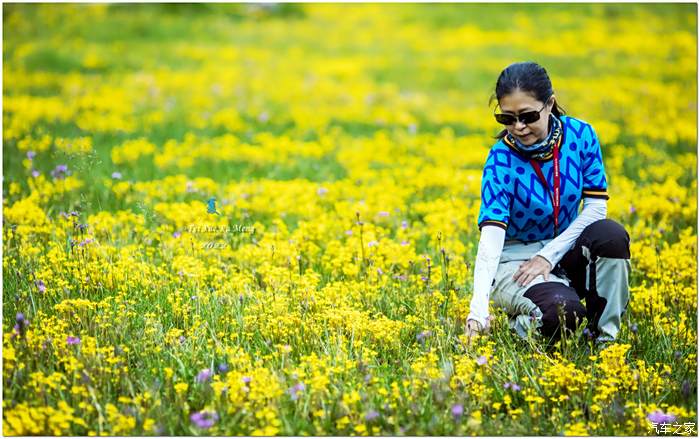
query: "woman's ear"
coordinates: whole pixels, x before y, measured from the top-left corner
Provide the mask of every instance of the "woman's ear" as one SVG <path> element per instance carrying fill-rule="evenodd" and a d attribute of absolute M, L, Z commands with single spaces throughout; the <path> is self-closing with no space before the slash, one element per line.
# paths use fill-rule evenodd
<path fill-rule="evenodd" d="M 553 109 L 556 99 L 555 95 L 553 94 L 550 98 L 549 107 L 549 111 L 551 111 Z"/>

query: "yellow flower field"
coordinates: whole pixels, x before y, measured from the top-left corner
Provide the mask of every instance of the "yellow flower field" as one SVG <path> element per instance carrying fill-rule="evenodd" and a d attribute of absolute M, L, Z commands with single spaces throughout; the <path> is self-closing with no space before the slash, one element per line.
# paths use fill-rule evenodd
<path fill-rule="evenodd" d="M 685 4 L 286 4 L 4 4 L 3 89 L 3 434 L 8 435 L 656 435 L 662 423 L 678 434 L 697 434 L 697 5 Z M 618 341 L 598 349 L 578 333 L 548 350 L 540 337 L 524 341 L 509 329 L 506 313 L 493 306 L 494 330 L 468 347 L 463 329 L 471 298 L 482 168 L 498 130 L 489 102 L 498 74 L 509 63 L 530 59 L 546 66 L 565 113 L 592 123 L 600 137 L 609 188 L 608 217 L 623 224 L 632 238 L 631 300 Z"/>

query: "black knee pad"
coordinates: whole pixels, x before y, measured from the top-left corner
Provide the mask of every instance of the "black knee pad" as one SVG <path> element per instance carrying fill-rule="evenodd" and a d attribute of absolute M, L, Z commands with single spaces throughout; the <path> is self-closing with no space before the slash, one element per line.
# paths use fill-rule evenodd
<path fill-rule="evenodd" d="M 586 247 L 588 247 L 593 257 L 602 257 L 626 259 L 630 259 L 630 238 L 628 233 L 622 225 L 611 219 L 601 219 L 587 226 L 582 232 L 576 243 Z"/>
<path fill-rule="evenodd" d="M 548 337 L 558 337 L 560 332 L 560 309 L 563 314 L 564 324 L 569 330 L 574 330 L 586 314 L 586 309 L 581 303 L 575 290 L 559 282 L 544 282 L 529 288 L 523 296 L 527 298 L 537 305 L 543 315 L 542 320 L 542 326 L 540 330 L 542 334 Z"/>

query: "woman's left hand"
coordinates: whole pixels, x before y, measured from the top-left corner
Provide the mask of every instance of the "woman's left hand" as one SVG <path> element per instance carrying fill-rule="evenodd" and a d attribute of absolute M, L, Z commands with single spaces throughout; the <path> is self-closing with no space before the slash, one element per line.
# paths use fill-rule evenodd
<path fill-rule="evenodd" d="M 528 261 L 520 265 L 518 271 L 514 274 L 513 279 L 521 286 L 529 284 L 534 278 L 541 274 L 544 276 L 545 281 L 547 280 L 552 267 L 550 263 L 543 256 L 536 255 Z"/>

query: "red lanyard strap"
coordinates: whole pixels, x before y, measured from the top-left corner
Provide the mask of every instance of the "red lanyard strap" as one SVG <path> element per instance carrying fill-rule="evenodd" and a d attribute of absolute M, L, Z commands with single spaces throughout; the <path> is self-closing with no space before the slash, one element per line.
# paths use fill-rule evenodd
<path fill-rule="evenodd" d="M 529 161 L 549 194 L 553 204 L 554 216 L 554 232 L 555 238 L 558 234 L 559 219 L 558 219 L 560 207 L 560 183 L 559 160 L 559 140 L 553 148 L 553 183 L 554 187 L 553 194 L 549 191 L 549 187 L 538 162 L 533 159 Z"/>

